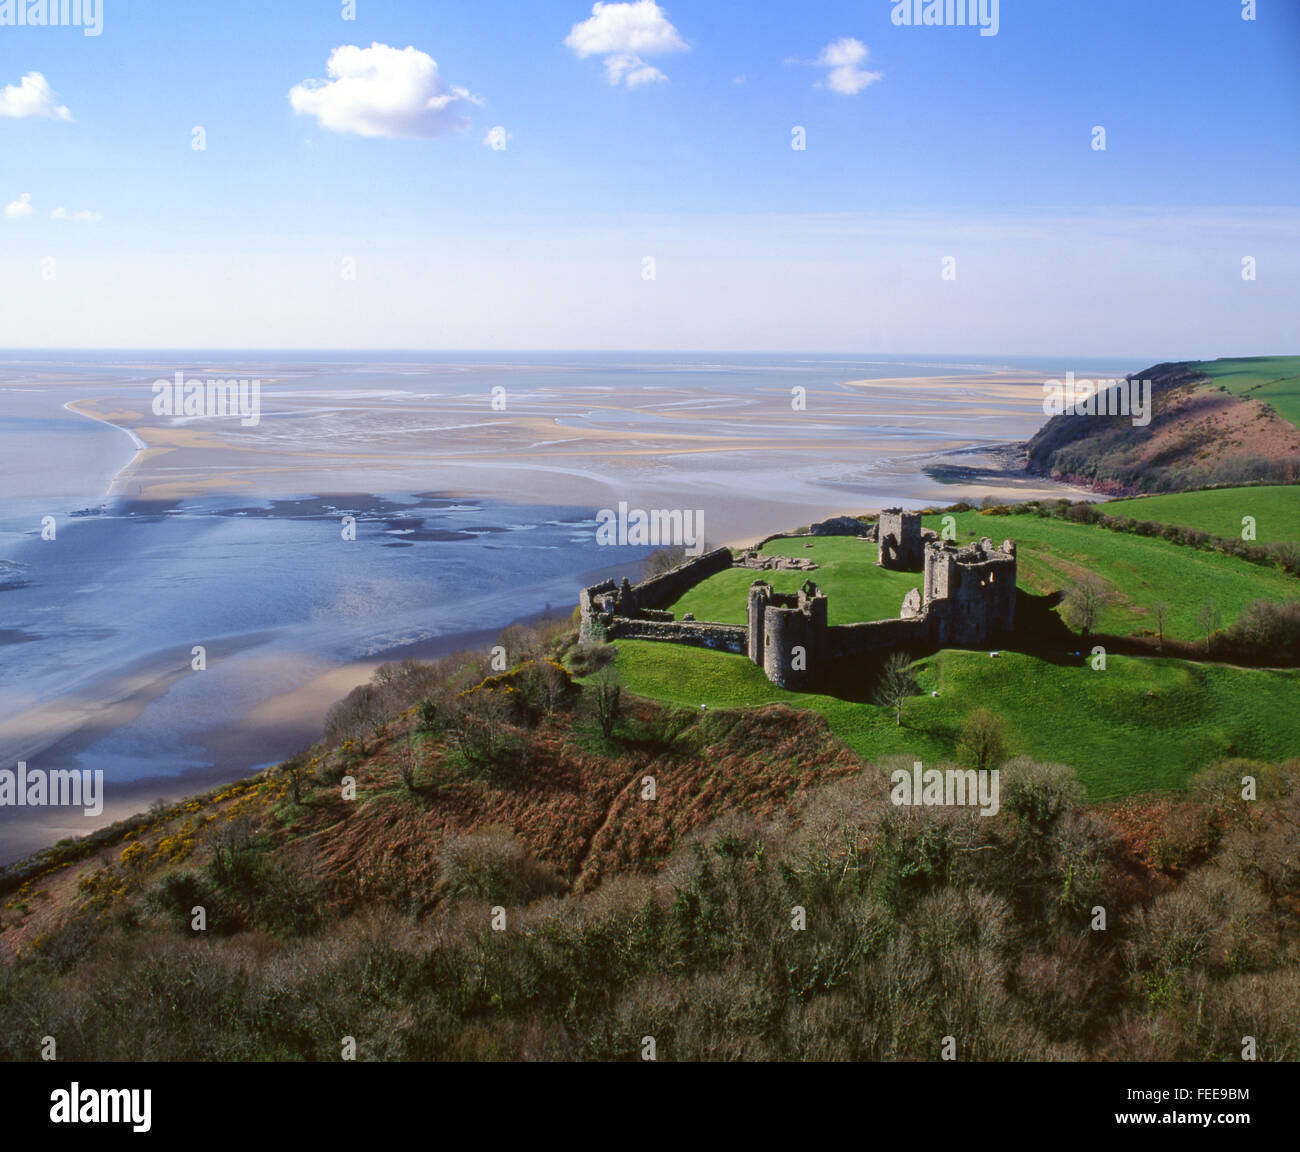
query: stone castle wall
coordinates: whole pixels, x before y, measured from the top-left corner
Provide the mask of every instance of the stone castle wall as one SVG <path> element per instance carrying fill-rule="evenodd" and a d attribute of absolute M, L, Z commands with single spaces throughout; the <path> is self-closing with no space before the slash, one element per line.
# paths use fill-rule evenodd
<path fill-rule="evenodd" d="M 747 631 L 744 626 L 691 621 L 679 622 L 668 622 L 657 620 L 616 618 L 606 632 L 606 639 L 610 641 L 622 638 L 653 640 L 742 654 L 746 651 Z"/>
<path fill-rule="evenodd" d="M 708 577 L 732 567 L 731 551 L 725 547 L 716 549 L 657 576 L 633 585 L 625 579 L 620 585 L 611 579 L 584 589 L 579 594 L 580 622 L 580 640 L 590 644 L 606 642 L 616 621 L 636 620 L 641 622 L 670 623 L 675 620 L 674 614 L 662 608 Z M 670 638 L 670 633 L 662 637 L 648 636 L 644 638 Z"/>
<path fill-rule="evenodd" d="M 676 601 L 680 596 L 705 579 L 732 566 L 732 555 L 730 549 L 723 547 L 714 550 L 635 586 L 637 607 L 644 609 L 661 608 Z"/>
<path fill-rule="evenodd" d="M 828 685 L 835 662 L 876 652 L 957 646 L 980 647 L 1015 628 L 1016 546 L 1011 540 L 996 548 L 988 537 L 964 546 L 939 540 L 936 534 L 921 528 L 919 514 L 894 509 L 880 516 L 878 562 L 885 567 L 921 571 L 922 587 L 907 594 L 896 619 L 828 626 L 828 597 L 810 580 L 795 594 L 777 593 L 766 581 L 756 580 L 749 589 L 746 626 L 676 619 L 665 607 L 703 580 L 734 565 L 729 549 L 718 549 L 641 584 L 603 582 L 580 593 L 581 639 L 590 644 L 623 638 L 657 640 L 747 655 L 779 687 L 805 691 Z"/>
<path fill-rule="evenodd" d="M 907 619 L 894 619 L 835 626 L 829 629 L 829 655 L 832 660 L 850 658 L 881 651 L 923 648 L 932 643 L 933 621 L 926 615 Z"/>

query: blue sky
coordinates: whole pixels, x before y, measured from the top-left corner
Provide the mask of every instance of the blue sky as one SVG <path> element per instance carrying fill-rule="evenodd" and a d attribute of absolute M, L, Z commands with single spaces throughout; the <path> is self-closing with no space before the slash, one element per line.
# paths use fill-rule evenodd
<path fill-rule="evenodd" d="M 595 347 L 1190 355 L 1285 351 L 1300 293 L 1300 4 L 1259 0 L 1256 21 L 1243 21 L 1238 0 L 1001 2 L 995 37 L 968 27 L 895 27 L 892 0 L 790 4 L 685 0 L 593 15 L 591 3 L 356 1 L 356 20 L 342 19 L 343 1 L 203 4 L 102 0 L 103 29 L 0 27 L 0 91 L 15 86 L 0 122 L 0 206 L 20 205 L 0 218 L 0 346 Z M 384 71 L 398 58 L 365 56 L 374 44 L 413 49 L 437 62 L 435 80 L 416 97 L 467 89 L 445 118 L 391 115 L 384 135 L 357 134 L 357 115 L 383 130 L 388 109 L 357 110 L 342 91 L 291 104 L 290 90 L 326 78 L 331 52 L 351 45 Z M 849 59 L 848 81 L 833 81 L 830 59 Z M 502 151 L 483 143 L 496 125 L 508 134 Z M 1258 260 L 1257 280 L 1241 281 L 1243 258 Z M 1095 125 L 1106 127 L 1106 151 L 1091 147 Z M 206 151 L 191 148 L 193 127 L 206 130 Z M 793 127 L 806 129 L 806 150 L 791 148 Z M 944 259 L 955 260 L 956 281 L 939 279 Z M 38 73 L 49 97 L 23 80 Z"/>

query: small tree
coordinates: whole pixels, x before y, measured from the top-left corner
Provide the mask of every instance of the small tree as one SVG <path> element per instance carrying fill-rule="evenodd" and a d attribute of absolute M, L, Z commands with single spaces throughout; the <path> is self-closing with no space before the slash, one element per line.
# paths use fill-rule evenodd
<path fill-rule="evenodd" d="M 612 734 L 621 712 L 621 697 L 622 687 L 613 669 L 606 667 L 593 680 L 593 699 L 600 728 L 603 736 L 608 739 Z"/>
<path fill-rule="evenodd" d="M 411 734 L 398 746 L 396 758 L 398 775 L 405 788 L 409 791 L 414 792 L 416 778 L 421 759 L 420 748 L 415 735 Z"/>
<path fill-rule="evenodd" d="M 1156 601 L 1151 606 L 1150 610 L 1157 629 L 1159 647 L 1163 648 L 1164 635 L 1168 620 L 1172 610 L 1170 605 L 1163 601 Z"/>
<path fill-rule="evenodd" d="M 301 777 L 303 766 L 301 759 L 294 757 L 282 764 L 281 768 L 289 780 L 294 805 L 301 805 Z"/>
<path fill-rule="evenodd" d="M 1210 652 L 1213 635 L 1222 627 L 1222 613 L 1214 599 L 1207 599 L 1198 610 L 1196 616 L 1196 622 L 1205 636 L 1206 652 Z"/>
<path fill-rule="evenodd" d="M 988 709 L 980 708 L 973 711 L 964 722 L 957 744 L 957 758 L 963 766 L 984 772 L 996 767 L 1005 759 L 1006 753 L 1004 726 L 1001 718 Z"/>
<path fill-rule="evenodd" d="M 439 724 L 438 708 L 432 699 L 427 698 L 419 704 L 419 724 L 420 730 L 426 733 L 435 731 Z"/>
<path fill-rule="evenodd" d="M 1069 626 L 1079 630 L 1085 642 L 1097 623 L 1103 608 L 1113 599 L 1111 589 L 1097 577 L 1089 574 L 1082 577 L 1068 590 L 1064 598 L 1062 615 Z"/>
<path fill-rule="evenodd" d="M 510 729 L 508 718 L 511 707 L 505 696 L 510 689 L 496 690 L 480 688 L 463 693 L 456 698 L 452 714 L 449 720 L 449 732 L 467 761 L 480 767 L 494 764 L 503 757 L 509 745 Z"/>
<path fill-rule="evenodd" d="M 895 709 L 896 725 L 901 727 L 901 718 L 904 701 L 909 697 L 916 694 L 918 687 L 911 669 L 911 661 L 905 653 L 892 652 L 886 661 L 876 688 L 874 699 L 879 706 Z"/>
<path fill-rule="evenodd" d="M 381 689 L 373 684 L 364 684 L 355 688 L 342 700 L 333 705 L 327 715 L 325 726 L 327 738 L 336 743 L 348 739 L 356 740 L 364 756 L 367 738 L 372 736 L 377 739 L 381 735 L 389 717 L 383 701 Z"/>
<path fill-rule="evenodd" d="M 686 549 L 681 545 L 674 545 L 653 551 L 643 562 L 642 575 L 645 580 L 669 571 L 687 561 Z"/>

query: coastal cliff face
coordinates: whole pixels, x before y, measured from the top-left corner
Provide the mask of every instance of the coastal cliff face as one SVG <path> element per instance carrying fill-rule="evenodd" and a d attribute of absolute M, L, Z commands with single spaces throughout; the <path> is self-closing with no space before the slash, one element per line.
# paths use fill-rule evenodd
<path fill-rule="evenodd" d="M 1300 477 L 1300 430 L 1261 396 L 1233 390 L 1215 377 L 1223 362 L 1170 362 L 1148 368 L 1120 384 L 1150 381 L 1150 422 L 1137 424 L 1130 415 L 1055 415 L 1028 443 L 1028 471 L 1116 496 L 1180 491 L 1211 486 L 1297 481 Z"/>

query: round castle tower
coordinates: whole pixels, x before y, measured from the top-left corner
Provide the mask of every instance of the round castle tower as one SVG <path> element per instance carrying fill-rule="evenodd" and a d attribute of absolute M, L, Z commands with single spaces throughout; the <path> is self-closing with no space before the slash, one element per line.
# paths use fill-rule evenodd
<path fill-rule="evenodd" d="M 807 581 L 796 594 L 778 594 L 765 581 L 757 581 L 751 586 L 748 599 L 748 655 L 752 661 L 762 667 L 769 680 L 780 687 L 798 691 L 810 690 L 824 673 L 829 649 L 827 638 L 827 598 L 812 581 Z"/>

